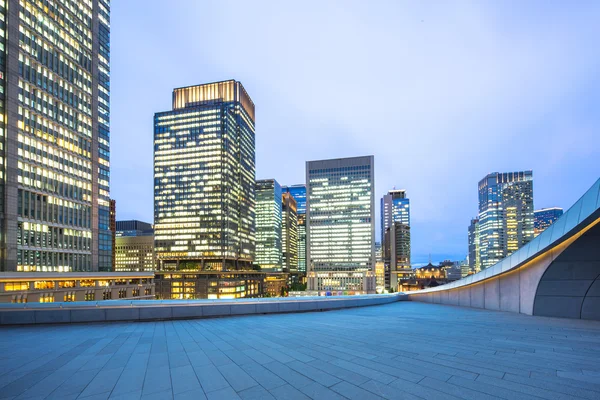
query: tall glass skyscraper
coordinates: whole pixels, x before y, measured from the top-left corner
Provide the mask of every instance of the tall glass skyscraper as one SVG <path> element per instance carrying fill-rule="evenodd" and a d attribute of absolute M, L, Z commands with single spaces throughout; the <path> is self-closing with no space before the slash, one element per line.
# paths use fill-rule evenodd
<path fill-rule="evenodd" d="M 468 229 L 468 261 L 469 269 L 474 272 L 478 272 L 481 270 L 480 251 L 479 224 L 479 219 L 476 218 L 472 219 Z"/>
<path fill-rule="evenodd" d="M 173 110 L 154 114 L 154 182 L 155 244 L 159 267 L 165 269 L 214 270 L 242 269 L 251 267 L 255 256 L 255 111 L 254 104 L 240 82 L 231 80 L 176 89 L 173 93 Z"/>
<path fill-rule="evenodd" d="M 533 195 L 533 181 L 532 170 L 506 173 L 492 173 L 488 175 L 479 182 L 479 218 L 480 260 L 482 269 L 492 266 L 534 238 Z"/>
<path fill-rule="evenodd" d="M 546 208 L 534 211 L 534 236 L 537 236 L 541 233 L 557 220 L 563 215 L 563 209 L 558 207 L 551 208 Z"/>
<path fill-rule="evenodd" d="M 275 179 L 258 180 L 255 187 L 256 197 L 256 256 L 255 261 L 261 268 L 261 270 L 271 272 L 282 272 L 282 192 L 281 187 Z"/>
<path fill-rule="evenodd" d="M 399 285 L 398 281 L 409 275 L 410 269 L 411 250 L 410 231 L 410 201 L 406 196 L 406 190 L 391 190 L 381 198 L 381 211 L 382 245 L 384 250 L 385 284 L 386 288 L 390 288 L 397 289 Z"/>
<path fill-rule="evenodd" d="M 68 0 L 43 1 L 23 0 L 0 1 L 0 197 L 0 271 L 110 271 L 112 267 L 112 234 L 110 227 L 109 159 L 110 51 L 110 0 L 92 0 L 75 2 Z"/>
<path fill-rule="evenodd" d="M 307 162 L 306 170 L 307 184 L 307 225 L 308 269 L 307 273 L 309 290 L 375 292 L 374 207 L 374 156 L 360 157 Z"/>
<path fill-rule="evenodd" d="M 297 206 L 298 228 L 298 272 L 304 276 L 306 273 L 306 260 L 307 256 L 306 251 L 306 184 L 299 184 L 298 185 L 286 186 L 282 187 L 283 192 L 290 193 L 295 199 Z"/>
<path fill-rule="evenodd" d="M 282 195 L 282 255 L 283 271 L 297 276 L 298 272 L 298 227 L 297 204 L 293 196 L 288 192 L 284 192 Z"/>

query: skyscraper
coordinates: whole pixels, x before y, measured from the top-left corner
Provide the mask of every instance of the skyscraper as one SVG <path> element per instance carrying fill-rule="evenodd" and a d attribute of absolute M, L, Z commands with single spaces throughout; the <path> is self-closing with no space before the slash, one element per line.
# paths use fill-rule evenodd
<path fill-rule="evenodd" d="M 173 93 L 173 110 L 154 114 L 154 181 L 155 247 L 160 269 L 212 270 L 248 269 L 254 261 L 255 251 L 255 111 L 254 104 L 240 82 L 231 80 L 175 89 Z"/>
<path fill-rule="evenodd" d="M 294 197 L 288 192 L 284 192 L 282 195 L 282 255 L 283 271 L 291 274 L 297 278 L 298 270 L 298 227 L 297 206 Z"/>
<path fill-rule="evenodd" d="M 552 208 L 546 208 L 534 211 L 534 236 L 537 236 L 541 233 L 546 229 L 559 218 L 563 215 L 563 208 L 554 207 Z"/>
<path fill-rule="evenodd" d="M 384 195 L 381 200 L 381 234 L 382 242 L 386 230 L 391 227 L 392 222 L 398 222 L 410 226 L 410 201 L 406 196 L 406 190 L 397 190 L 395 189 L 388 191 L 388 194 Z"/>
<path fill-rule="evenodd" d="M 0 113 L 5 117 L 0 119 L 0 220 L 0 271 L 110 271 L 112 267 L 112 233 L 110 229 L 109 157 L 110 49 L 110 4 L 108 0 L 93 0 L 78 2 L 63 0 L 44 2 L 29 0 L 8 0 L 0 2 Z"/>
<path fill-rule="evenodd" d="M 468 229 L 468 265 L 470 270 L 474 272 L 478 272 L 481 270 L 480 251 L 479 224 L 479 219 L 476 218 L 472 219 Z"/>
<path fill-rule="evenodd" d="M 298 270 L 299 274 L 304 275 L 306 274 L 306 260 L 307 256 L 306 247 L 306 184 L 299 184 L 298 185 L 286 186 L 282 187 L 282 191 L 289 193 L 294 197 L 297 206 L 298 226 Z"/>
<path fill-rule="evenodd" d="M 375 292 L 374 209 L 374 156 L 361 157 L 315 161 L 309 161 L 306 165 L 307 189 L 307 273 L 309 290 L 355 291 L 371 293 Z"/>
<path fill-rule="evenodd" d="M 256 199 L 256 254 L 255 261 L 261 268 L 261 270 L 271 272 L 282 272 L 282 191 L 278 182 L 274 179 L 258 180 L 255 185 Z"/>
<path fill-rule="evenodd" d="M 479 182 L 479 216 L 480 260 L 482 269 L 492 266 L 533 239 L 534 228 L 533 207 L 533 183 L 532 170 L 506 173 L 492 173 L 488 175 Z"/>
<path fill-rule="evenodd" d="M 405 275 L 410 275 L 411 271 L 410 266 L 411 249 L 410 234 L 410 202 L 406 195 L 406 190 L 391 190 L 381 198 L 381 216 L 382 238 L 384 251 L 385 279 L 385 288 L 397 290 L 399 285 L 399 279 L 402 280 Z"/>

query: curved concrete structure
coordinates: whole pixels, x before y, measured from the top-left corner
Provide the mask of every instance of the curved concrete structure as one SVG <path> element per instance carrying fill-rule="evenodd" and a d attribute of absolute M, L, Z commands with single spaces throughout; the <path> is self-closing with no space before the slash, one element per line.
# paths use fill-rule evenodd
<path fill-rule="evenodd" d="M 408 299 L 405 294 L 391 294 L 389 295 L 341 296 L 323 297 L 272 298 L 223 300 L 138 300 L 134 301 L 112 300 L 90 302 L 42 303 L 0 304 L 0 325 L 93 322 L 138 321 L 189 319 L 227 316 L 320 311 L 387 304 Z"/>
<path fill-rule="evenodd" d="M 600 178 L 562 217 L 531 242 L 497 264 L 479 273 L 451 283 L 434 288 L 408 293 L 411 300 L 514 312 L 531 315 L 592 319 L 600 319 Z"/>

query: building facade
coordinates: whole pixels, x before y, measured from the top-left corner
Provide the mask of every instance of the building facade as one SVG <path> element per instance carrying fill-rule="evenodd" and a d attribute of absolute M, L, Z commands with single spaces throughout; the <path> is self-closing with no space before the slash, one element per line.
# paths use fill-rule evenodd
<path fill-rule="evenodd" d="M 534 236 L 537 236 L 541 233 L 561 217 L 563 213 L 563 208 L 554 207 L 552 208 L 546 208 L 534 211 Z"/>
<path fill-rule="evenodd" d="M 148 235 L 153 236 L 154 232 L 152 224 L 144 222 L 137 220 L 124 220 L 120 221 L 116 221 L 116 236 L 143 236 Z"/>
<path fill-rule="evenodd" d="M 134 271 L 155 271 L 154 235 L 141 235 L 139 236 L 117 236 L 115 248 L 116 250 L 116 262 L 115 269 L 117 272 Z"/>
<path fill-rule="evenodd" d="M 307 191 L 307 268 L 308 290 L 365 293 L 374 293 L 376 284 L 375 280 L 374 219 L 374 160 L 373 156 L 315 161 L 309 161 L 306 165 Z"/>
<path fill-rule="evenodd" d="M 112 267 L 112 236 L 109 225 L 109 158 L 110 48 L 109 44 L 110 18 L 109 0 L 90 0 L 73 7 L 72 1 L 58 0 L 47 4 L 31 0 L 8 0 L 0 3 L 1 36 L 0 41 L 0 120 L 0 265 L 0 271 L 23 272 L 110 271 Z"/>
<path fill-rule="evenodd" d="M 306 276 L 306 260 L 307 256 L 306 251 L 306 184 L 298 184 L 298 185 L 286 186 L 282 187 L 283 192 L 290 193 L 295 199 L 297 206 L 298 228 L 298 271 L 301 276 Z"/>
<path fill-rule="evenodd" d="M 282 255 L 283 271 L 290 274 L 293 276 L 297 276 L 298 272 L 298 221 L 296 201 L 290 193 L 284 192 L 282 195 Z"/>
<path fill-rule="evenodd" d="M 220 271 L 251 268 L 255 257 L 255 112 L 254 104 L 240 82 L 227 81 L 175 89 L 173 93 L 173 110 L 154 114 L 154 200 L 155 246 L 159 269 L 208 270 Z"/>
<path fill-rule="evenodd" d="M 479 225 L 479 219 L 477 218 L 472 219 L 468 229 L 468 264 L 471 271 L 478 272 L 481 270 L 480 250 Z"/>
<path fill-rule="evenodd" d="M 54 272 L 12 272 L 10 273 L 0 273 L 0 303 L 44 303 L 128 299 L 133 300 L 154 299 L 155 295 L 154 278 L 154 272 L 134 273 L 88 272 L 64 272 L 59 274 Z"/>
<path fill-rule="evenodd" d="M 381 198 L 381 210 L 382 244 L 384 249 L 385 281 L 386 289 L 392 289 L 397 290 L 400 285 L 399 280 L 405 279 L 412 271 L 410 266 L 411 254 L 410 227 L 410 201 L 406 196 L 406 190 L 391 190 Z"/>
<path fill-rule="evenodd" d="M 157 271 L 155 277 L 157 299 L 229 299 L 263 297 L 266 273 L 255 271 L 228 271 L 224 272 L 210 271 Z"/>
<path fill-rule="evenodd" d="M 256 201 L 256 255 L 255 262 L 260 266 L 262 271 L 277 272 L 282 272 L 282 192 L 281 187 L 275 179 L 258 180 L 255 185 Z"/>
<path fill-rule="evenodd" d="M 481 269 L 487 268 L 495 264 L 534 238 L 533 198 L 533 177 L 532 170 L 506 173 L 492 173 L 488 175 L 479 182 L 479 236 Z"/>

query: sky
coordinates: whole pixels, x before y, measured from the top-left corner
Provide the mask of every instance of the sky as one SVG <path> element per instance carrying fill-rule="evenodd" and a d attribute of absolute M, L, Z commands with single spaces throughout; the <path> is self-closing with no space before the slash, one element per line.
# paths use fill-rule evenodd
<path fill-rule="evenodd" d="M 256 179 L 274 178 L 282 185 L 305 183 L 305 162 L 309 160 L 375 155 L 376 236 L 379 241 L 379 200 L 389 189 L 406 189 L 411 202 L 412 263 L 464 259 L 467 252 L 467 227 L 478 211 L 477 182 L 490 172 L 534 170 L 534 208 L 559 206 L 568 209 L 600 176 L 600 53 L 598 49 L 600 2 L 516 1 L 307 1 L 299 2 L 170 0 L 129 0 L 111 2 L 111 197 L 117 200 L 117 219 L 153 220 L 153 114 L 171 109 L 172 88 L 230 79 L 240 80 L 256 105 Z"/>

